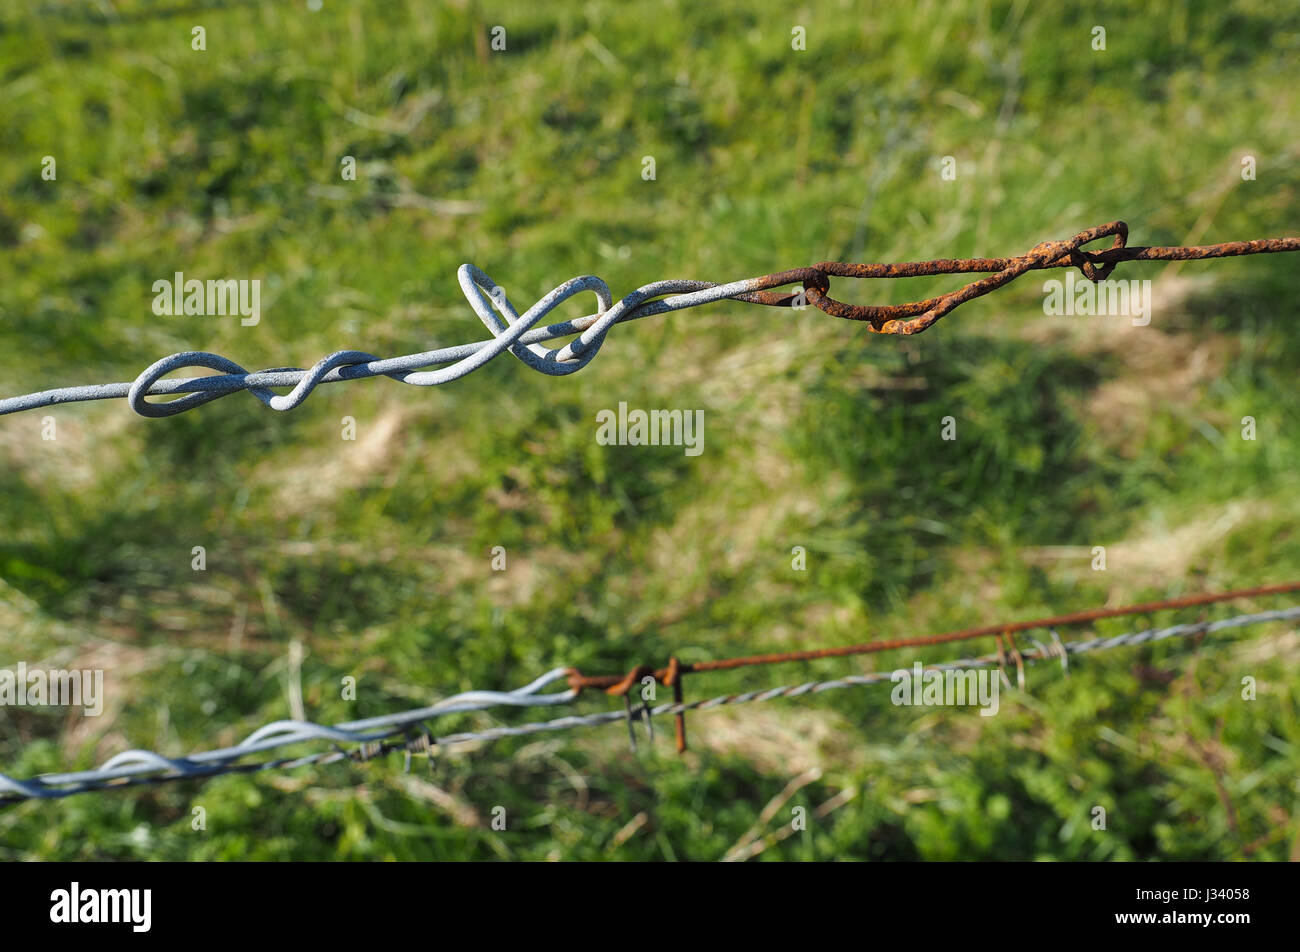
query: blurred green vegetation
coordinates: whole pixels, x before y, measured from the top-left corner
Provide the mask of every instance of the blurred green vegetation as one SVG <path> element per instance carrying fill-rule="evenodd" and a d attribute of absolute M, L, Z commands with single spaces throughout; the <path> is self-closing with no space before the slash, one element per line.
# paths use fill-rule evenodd
<path fill-rule="evenodd" d="M 626 325 L 581 374 L 547 379 L 506 357 L 448 387 L 424 391 L 381 380 L 326 387 L 283 416 L 240 394 L 166 421 L 137 419 L 121 401 L 56 408 L 57 441 L 41 440 L 42 413 L 0 418 L 0 661 L 104 667 L 110 706 L 98 720 L 58 710 L 0 708 L 0 770 L 20 776 L 90 764 L 131 746 L 178 754 L 236 740 L 263 722 L 290 716 L 290 682 L 299 678 L 307 716 L 327 722 L 383 713 L 464 688 L 510 688 L 557 664 L 614 672 L 638 663 L 845 643 L 1300 576 L 1297 267 L 1280 256 L 1176 266 L 1130 265 L 1115 277 L 1153 280 L 1155 319 L 1144 329 L 1117 318 L 1045 318 L 1038 277 L 970 303 L 917 339 L 878 338 L 812 310 L 792 314 L 731 303 Z M 248 367 L 308 365 L 336 348 L 395 354 L 482 337 L 453 277 L 464 260 L 486 269 L 521 308 L 574 274 L 599 273 L 619 295 L 658 278 L 734 279 L 831 258 L 877 261 L 1010 253 L 1122 216 L 1136 244 L 1202 242 L 1297 233 L 1300 10 L 1262 1 L 1076 6 L 1021 3 L 336 3 L 4 3 L 0 5 L 0 377 L 5 395 L 67 384 L 125 380 L 173 350 L 216 350 Z M 850 691 L 689 718 L 692 751 L 678 758 L 664 738 L 632 755 L 619 728 L 498 743 L 403 773 L 400 757 L 0 809 L 0 856 L 78 859 L 719 859 L 796 777 L 797 789 L 760 833 L 843 793 L 838 806 L 759 854 L 763 859 L 1285 859 L 1299 850 L 1296 632 L 1277 626 L 1196 646 L 1165 644 L 1030 670 L 1028 694 L 1004 694 L 1002 714 L 893 708 L 885 691 Z M 173 274 L 261 279 L 263 320 L 153 316 L 152 283 Z M 633 407 L 705 409 L 705 452 L 597 445 L 595 414 L 623 400 Z M 694 697 L 912 662 L 893 656 L 688 678 Z M 950 278 L 833 289 L 852 301 L 903 301 L 955 286 Z M 447 733 L 529 716 L 468 714 L 437 722 Z M 1107 572 L 1089 568 L 1094 545 L 1108 547 Z M 507 808 L 508 832 L 486 826 L 496 805 Z M 508 550 L 507 572 L 489 571 L 495 545 Z M 1257 158 L 1258 180 L 1241 180 L 1241 156 Z M 345 676 L 359 678 L 356 702 L 339 698 Z M 340 180 L 342 157 L 357 158 L 357 181 Z M 207 547 L 207 571 L 190 569 L 194 545 Z M 494 25 L 506 27 L 506 51 L 487 46 Z M 343 416 L 357 420 L 357 441 L 339 439 Z M 807 51 L 790 49 L 795 25 L 807 28 Z M 944 155 L 958 160 L 955 182 L 938 174 Z M 1254 703 L 1239 696 L 1246 675 L 1260 683 Z M 956 420 L 957 442 L 939 439 L 944 416 Z M 207 810 L 207 831 L 190 830 L 194 806 Z M 1162 616 L 1098 625 L 1114 633 Z"/>

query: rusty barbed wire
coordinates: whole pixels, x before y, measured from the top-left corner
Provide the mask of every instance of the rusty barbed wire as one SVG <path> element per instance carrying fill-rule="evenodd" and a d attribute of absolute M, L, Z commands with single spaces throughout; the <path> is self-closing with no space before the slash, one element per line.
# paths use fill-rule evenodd
<path fill-rule="evenodd" d="M 787 663 L 996 636 L 1000 640 L 996 653 L 923 666 L 925 670 L 961 670 L 1015 664 L 1022 690 L 1026 663 L 1055 659 L 1066 665 L 1069 656 L 1235 629 L 1269 622 L 1300 620 L 1300 606 L 1067 642 L 1061 640 L 1055 628 L 1103 619 L 1214 604 L 1225 601 L 1300 591 L 1299 582 L 1192 596 L 977 628 L 943 634 L 875 642 L 856 646 L 682 664 L 673 659 L 658 679 L 673 687 L 673 702 L 664 705 L 632 704 L 628 688 L 642 677 L 659 674 L 648 668 L 636 668 L 628 676 L 586 677 L 573 668 L 556 668 L 511 692 L 471 691 L 449 697 L 427 707 L 328 726 L 306 721 L 277 721 L 259 728 L 238 744 L 174 759 L 144 749 L 122 752 L 93 770 L 39 776 L 24 781 L 0 773 L 0 806 L 33 799 L 57 799 L 81 793 L 316 764 L 366 760 L 392 751 L 406 752 L 408 770 L 412 753 L 432 756 L 436 750 L 514 737 L 622 722 L 643 721 L 649 729 L 653 718 L 672 714 L 677 724 L 677 750 L 685 748 L 684 717 L 687 712 L 811 695 L 846 687 L 872 685 L 891 680 L 892 672 L 876 672 L 755 690 L 687 702 L 682 697 L 682 674 L 689 672 L 722 671 L 746 665 Z M 423 725 L 436 717 L 497 707 L 555 706 L 575 702 L 588 686 L 624 697 L 625 709 L 432 737 Z M 305 755 L 250 762 L 249 756 L 308 742 L 330 743 L 332 749 Z M 1053 643 L 1021 651 L 1012 640 L 1010 653 L 1001 639 L 1030 630 L 1050 631 Z M 566 692 L 541 690 L 566 679 L 570 686 Z M 357 745 L 352 751 L 341 748 L 344 743 Z"/>
<path fill-rule="evenodd" d="M 1015 634 L 1033 630 L 1047 630 L 1106 619 L 1202 606 L 1247 598 L 1300 592 L 1300 581 L 1214 593 L 1203 593 L 1121 607 L 1094 609 L 1068 614 L 998 625 L 979 626 L 929 636 L 877 641 L 849 645 L 682 663 L 674 655 L 665 667 L 657 669 L 649 665 L 638 665 L 623 675 L 586 676 L 574 671 L 567 680 L 574 692 L 595 688 L 614 696 L 626 696 L 632 687 L 650 679 L 672 688 L 676 702 L 682 701 L 682 679 L 687 674 L 732 670 L 740 668 L 858 656 L 887 651 L 930 646 L 985 637 L 997 637 L 1000 655 L 1006 658 L 1006 641 L 1011 643 L 1010 656 L 1020 669 L 1020 654 L 1014 640 Z M 676 716 L 676 738 L 679 752 L 686 749 L 684 717 Z"/>
<path fill-rule="evenodd" d="M 907 648 L 923 647 L 984 637 L 1011 636 L 1017 633 L 1083 624 L 1105 619 L 1202 606 L 1247 598 L 1300 592 L 1300 581 L 1214 593 L 1202 593 L 1157 601 L 1111 608 L 1102 608 L 1020 622 L 979 626 L 928 636 L 867 642 L 852 645 L 784 652 L 684 663 L 672 659 L 667 666 L 657 669 L 647 665 L 636 666 L 624 675 L 585 676 L 575 672 L 568 680 L 571 687 L 579 691 L 590 688 L 603 690 L 610 695 L 622 695 L 633 685 L 648 676 L 668 686 L 686 674 L 729 670 L 737 668 L 855 656 Z"/>
<path fill-rule="evenodd" d="M 319 384 L 384 376 L 415 386 L 437 386 L 461 378 L 508 351 L 532 369 L 553 376 L 580 371 L 599 351 L 614 324 L 730 299 L 773 307 L 800 307 L 810 304 L 832 316 L 865 324 L 872 333 L 909 336 L 923 331 L 962 304 L 993 291 L 1032 270 L 1077 267 L 1091 282 L 1106 280 L 1121 261 L 1178 261 L 1300 251 L 1300 237 L 1236 241 L 1204 246 L 1128 247 L 1128 224 L 1119 220 L 1082 231 L 1070 239 L 1041 242 L 1024 255 L 1008 258 L 939 259 L 891 264 L 826 262 L 725 284 L 672 279 L 644 285 L 616 302 L 604 280 L 590 275 L 577 277 L 557 287 L 520 315 L 499 285 L 475 266 L 465 263 L 458 271 L 459 284 L 474 311 L 492 335 L 491 339 L 386 359 L 355 349 L 328 354 L 309 369 L 281 367 L 252 373 L 223 355 L 197 351 L 177 352 L 148 366 L 133 382 L 60 388 L 0 400 L 0 415 L 62 404 L 125 397 L 133 410 L 147 418 L 175 415 L 243 389 L 274 410 L 285 411 L 298 407 Z M 963 273 L 988 273 L 983 277 L 940 297 L 894 305 L 854 305 L 829 297 L 830 278 L 892 279 Z M 576 319 L 538 326 L 560 303 L 586 290 L 597 295 L 598 312 Z M 164 379 L 169 373 L 194 367 L 217 371 L 213 376 Z M 1111 247 L 1094 251 L 1083 247 L 1110 236 Z M 545 348 L 543 343 L 578 335 L 559 347 Z M 177 399 L 155 404 L 146 397 L 178 395 Z M 800 291 L 779 294 L 775 289 L 801 283 Z M 292 388 L 281 396 L 272 388 Z"/>

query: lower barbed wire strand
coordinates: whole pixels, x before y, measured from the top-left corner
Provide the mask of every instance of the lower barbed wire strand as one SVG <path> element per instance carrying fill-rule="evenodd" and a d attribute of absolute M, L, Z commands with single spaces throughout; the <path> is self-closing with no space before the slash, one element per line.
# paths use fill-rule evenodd
<path fill-rule="evenodd" d="M 555 668 L 523 687 L 510 692 L 471 691 L 449 697 L 430 706 L 326 727 L 308 722 L 277 721 L 260 728 L 238 745 L 173 759 L 148 751 L 127 751 L 94 770 L 45 775 L 24 781 L 0 774 L 0 806 L 32 799 L 55 799 L 86 792 L 118 789 L 181 780 L 365 759 L 375 754 L 411 748 L 411 742 L 384 742 L 442 714 L 482 710 L 498 706 L 525 707 L 565 704 L 576 700 L 577 690 L 539 695 L 541 689 L 572 674 L 572 668 Z M 1083 654 L 1223 631 L 1271 622 L 1300 620 L 1300 606 L 1233 616 L 1225 619 L 1151 628 L 1115 636 L 1065 642 L 1020 652 L 1026 662 L 1048 661 L 1071 654 Z M 657 717 L 815 694 L 846 688 L 875 685 L 895 679 L 893 670 L 724 695 L 686 703 L 641 707 L 641 713 Z M 427 750 L 624 722 L 629 716 L 625 709 L 451 734 L 424 740 L 421 746 Z M 361 752 L 332 749 L 302 756 L 249 763 L 236 761 L 255 753 L 308 741 L 362 744 Z M 925 671 L 971 670 L 998 666 L 1002 659 L 992 654 L 922 666 Z M 365 754 L 366 745 L 376 745 L 372 754 Z"/>
<path fill-rule="evenodd" d="M 183 758 L 167 758 L 153 751 L 131 750 L 118 754 L 93 770 L 47 775 L 24 782 L 0 773 L 0 798 L 13 794 L 21 798 L 61 796 L 96 788 L 106 783 L 162 772 L 168 778 L 204 776 L 227 772 L 224 768 L 236 759 L 306 741 L 331 741 L 337 743 L 364 743 L 380 740 L 415 725 L 440 716 L 504 706 L 550 706 L 572 702 L 578 694 L 575 689 L 543 694 L 541 689 L 569 676 L 568 668 L 554 668 L 514 692 L 472 691 L 456 694 L 425 707 L 327 726 L 310 722 L 283 720 L 263 725 L 235 746 L 196 753 Z"/>
<path fill-rule="evenodd" d="M 1300 619 L 1300 606 L 1292 608 L 1239 616 L 1215 622 L 1190 623 L 1079 642 L 1062 642 L 1068 654 L 1088 653 L 1179 637 L 1188 637 L 1269 622 Z M 649 709 L 650 716 L 664 716 L 819 693 L 849 687 L 874 685 L 893 680 L 894 673 L 892 669 L 886 672 L 877 672 L 717 697 L 681 704 L 665 704 Z M 584 726 L 596 726 L 626 719 L 626 712 L 621 711 L 570 717 L 522 725 L 506 726 L 439 737 L 436 743 L 442 746 L 493 740 Z M 996 667 L 1001 659 L 995 654 L 922 666 L 924 670 L 964 670 Z M 1054 658 L 1053 649 L 1032 649 L 1021 652 L 1023 659 L 1031 663 Z"/>

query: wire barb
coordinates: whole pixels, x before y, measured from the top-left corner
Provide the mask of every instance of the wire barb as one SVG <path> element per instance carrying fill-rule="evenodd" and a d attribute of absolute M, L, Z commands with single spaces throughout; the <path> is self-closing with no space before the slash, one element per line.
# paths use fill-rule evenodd
<path fill-rule="evenodd" d="M 1191 247 L 1127 247 L 1128 225 L 1121 220 L 1082 231 L 1068 240 L 1041 242 L 1023 256 L 1006 258 L 946 259 L 885 264 L 828 262 L 724 284 L 690 280 L 667 280 L 645 285 L 615 302 L 605 281 L 587 274 L 562 283 L 521 315 L 493 279 L 472 264 L 461 265 L 456 277 L 475 314 L 492 334 L 492 339 L 385 359 L 357 350 L 340 350 L 324 357 L 309 369 L 280 368 L 251 372 L 223 355 L 197 351 L 178 352 L 149 365 L 133 382 L 78 386 L 42 391 L 0 400 L 0 415 L 68 403 L 124 397 L 136 414 L 166 418 L 244 389 L 274 411 L 298 408 L 319 384 L 384 376 L 416 387 L 438 386 L 466 376 L 508 351 L 530 368 L 548 375 L 566 375 L 580 370 L 596 356 L 614 324 L 731 299 L 766 306 L 793 307 L 811 304 L 832 316 L 865 323 L 871 332 L 896 335 L 919 334 L 960 305 L 1002 287 L 1028 271 L 1077 266 L 1089 281 L 1104 281 L 1121 261 L 1190 260 L 1300 251 L 1300 236 Z M 940 297 L 894 305 L 852 305 L 829 297 L 830 278 L 891 279 L 961 273 L 988 273 L 983 277 Z M 597 298 L 597 313 L 552 324 L 541 323 L 559 304 L 586 291 Z M 165 379 L 168 374 L 191 368 L 219 371 L 211 376 Z M 1114 238 L 1110 248 L 1091 252 L 1083 246 L 1106 237 Z M 575 340 L 549 349 L 544 343 L 577 334 Z M 779 294 L 774 289 L 801 282 L 800 292 Z M 162 403 L 149 402 L 151 396 L 178 397 Z M 287 388 L 288 394 L 275 394 L 275 388 Z"/>

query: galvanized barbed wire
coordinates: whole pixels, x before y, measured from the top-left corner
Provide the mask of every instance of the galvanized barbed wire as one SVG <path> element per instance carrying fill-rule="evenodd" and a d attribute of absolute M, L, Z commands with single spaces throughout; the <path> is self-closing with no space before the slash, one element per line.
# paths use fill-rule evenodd
<path fill-rule="evenodd" d="M 559 705 L 575 701 L 582 688 L 543 694 L 540 689 L 577 673 L 571 668 L 556 668 L 513 692 L 470 691 L 453 696 L 427 707 L 329 726 L 300 721 L 278 721 L 265 725 L 234 746 L 172 759 L 151 751 L 132 750 L 116 755 L 97 769 L 18 780 L 0 773 L 0 806 L 32 799 L 56 799 L 82 793 L 222 775 L 371 758 L 394 751 L 405 751 L 408 757 L 415 751 L 431 756 L 435 749 L 621 722 L 640 716 L 649 726 L 652 718 L 669 715 L 679 718 L 688 712 L 818 694 L 840 688 L 874 685 L 893 679 L 892 670 L 717 696 L 684 704 L 676 692 L 674 702 L 651 707 L 648 703 L 626 709 L 436 736 L 414 727 L 443 714 L 480 710 L 501 705 L 516 707 Z M 1240 615 L 1224 619 L 1145 629 L 1120 635 L 1065 642 L 1051 629 L 1053 644 L 1015 653 L 1017 664 L 1057 659 L 1064 664 L 1068 656 L 1217 632 L 1270 622 L 1300 620 L 1300 606 Z M 334 749 L 296 757 L 246 763 L 250 755 L 309 741 L 329 741 Z M 960 670 L 1004 666 L 1008 659 L 1000 647 L 997 653 L 922 666 L 926 670 Z M 343 742 L 361 745 L 351 752 L 337 747 Z M 914 647 L 933 643 L 924 638 L 917 638 Z M 405 741 L 389 740 L 403 734 Z"/>
<path fill-rule="evenodd" d="M 383 376 L 415 386 L 438 386 L 466 376 L 507 351 L 531 368 L 547 375 L 565 375 L 582 369 L 596 356 L 614 324 L 731 299 L 775 307 L 812 305 L 833 316 L 864 323 L 874 333 L 901 335 L 919 334 L 961 304 L 1003 286 L 1031 270 L 1076 267 L 1092 282 L 1105 280 L 1120 261 L 1176 261 L 1300 251 L 1300 236 L 1232 242 L 1204 246 L 1127 247 L 1128 225 L 1121 220 L 1082 231 L 1070 239 L 1041 242 L 1023 256 L 1006 258 L 942 259 L 884 264 L 828 262 L 723 284 L 691 280 L 667 280 L 645 285 L 615 302 L 606 282 L 590 274 L 565 281 L 520 315 L 499 285 L 473 264 L 463 264 L 457 272 L 459 284 L 475 313 L 491 333 L 492 339 L 384 359 L 363 351 L 343 350 L 327 355 L 310 368 L 275 368 L 252 373 L 223 355 L 198 351 L 177 352 L 154 363 L 130 383 L 77 386 L 37 392 L 0 400 L 0 415 L 69 403 L 125 397 L 132 410 L 146 417 L 172 416 L 237 391 L 247 390 L 268 407 L 283 412 L 299 406 L 319 384 Z M 829 297 L 830 278 L 890 279 L 962 273 L 989 273 L 984 277 L 940 297 L 894 305 L 852 305 Z M 596 294 L 597 313 L 544 326 L 538 326 L 559 304 L 586 290 Z M 219 371 L 214 376 L 164 379 L 169 374 L 189 367 Z M 1083 246 L 1105 237 L 1114 237 L 1110 248 L 1091 252 Z M 560 347 L 546 348 L 543 343 L 578 334 Z M 773 289 L 802 283 L 798 293 L 777 293 Z M 175 400 L 153 404 L 147 396 L 177 396 Z M 288 394 L 277 395 L 272 388 L 292 388 Z"/>
<path fill-rule="evenodd" d="M 238 758 L 307 741 L 366 744 L 388 737 L 410 726 L 442 716 L 503 706 L 550 706 L 572 702 L 580 691 L 572 688 L 561 692 L 541 693 L 542 689 L 570 675 L 569 668 L 555 668 L 515 691 L 503 692 L 475 690 L 454 695 L 425 707 L 327 726 L 308 721 L 280 720 L 264 725 L 235 746 L 206 751 L 179 758 L 168 758 L 153 751 L 135 750 L 123 751 L 93 770 L 44 776 L 24 782 L 0 773 L 0 799 L 12 795 L 22 799 L 61 797 L 164 771 L 165 779 L 204 776 L 227 772 L 225 768 Z"/>

